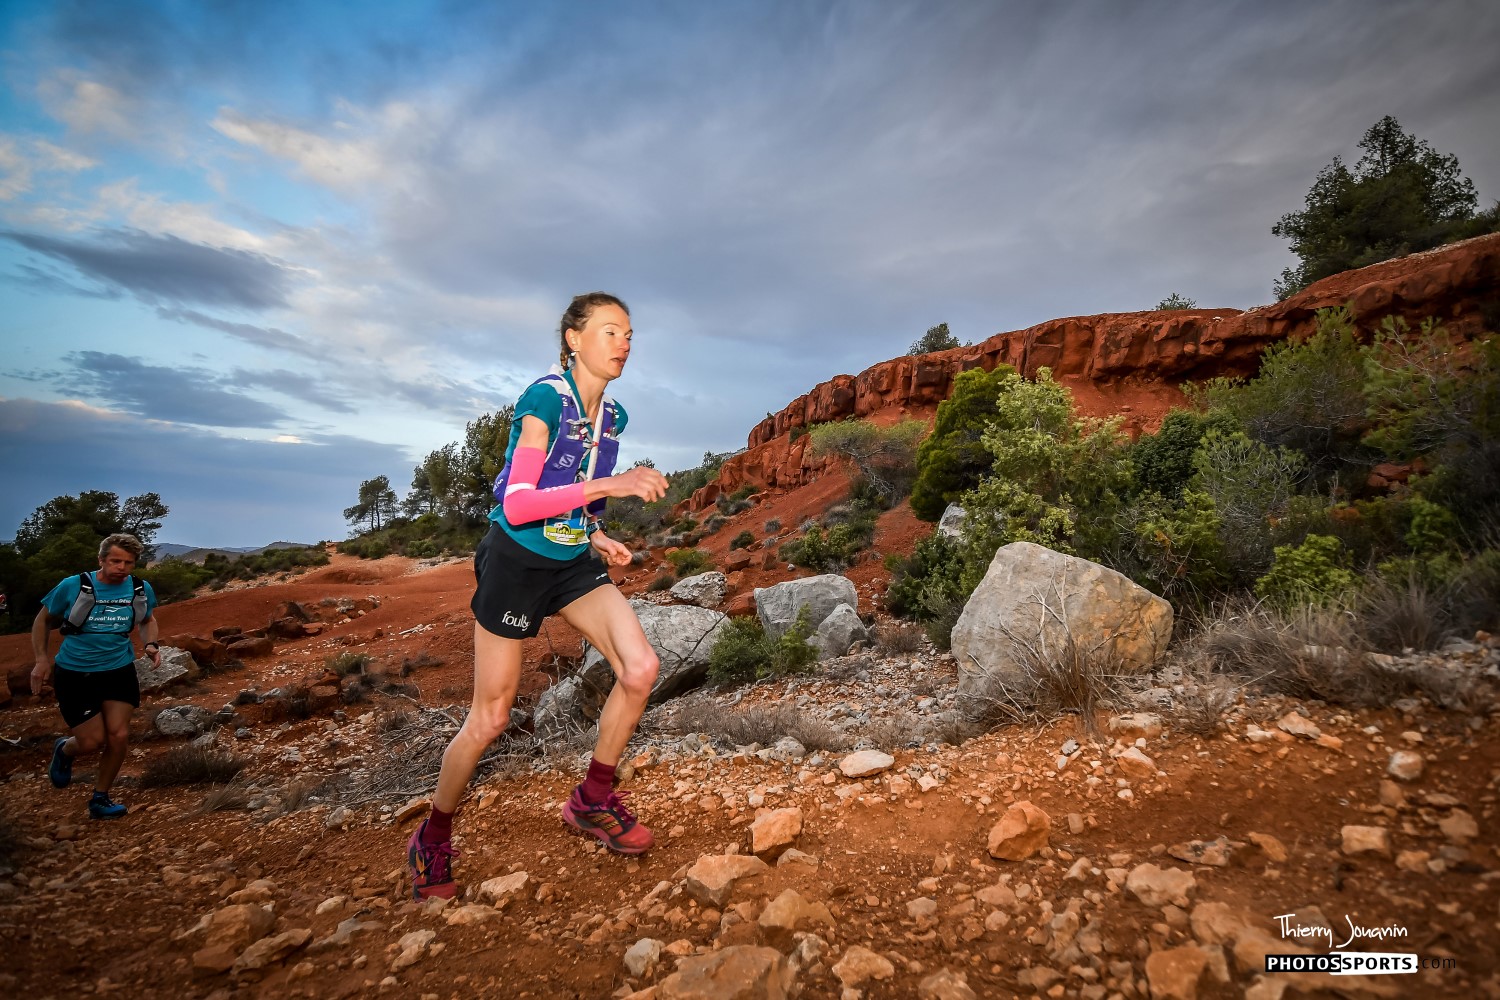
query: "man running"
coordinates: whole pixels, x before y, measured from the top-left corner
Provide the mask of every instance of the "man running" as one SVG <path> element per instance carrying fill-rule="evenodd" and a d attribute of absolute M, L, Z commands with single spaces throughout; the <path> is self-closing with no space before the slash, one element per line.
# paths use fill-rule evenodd
<path fill-rule="evenodd" d="M 141 702 L 131 634 L 139 625 L 146 655 L 159 666 L 158 625 L 153 613 L 157 602 L 150 584 L 131 575 L 144 546 L 131 534 L 111 534 L 100 543 L 98 571 L 66 577 L 44 597 L 31 631 L 35 665 L 31 675 L 32 692 L 39 695 L 50 680 L 71 735 L 56 740 L 48 772 L 54 787 L 65 788 L 71 783 L 73 762 L 78 755 L 102 750 L 88 811 L 93 819 L 112 819 L 126 815 L 127 806 L 112 801 L 108 794 L 126 756 L 131 715 Z M 54 660 L 48 650 L 50 632 L 56 628 L 64 635 Z"/>

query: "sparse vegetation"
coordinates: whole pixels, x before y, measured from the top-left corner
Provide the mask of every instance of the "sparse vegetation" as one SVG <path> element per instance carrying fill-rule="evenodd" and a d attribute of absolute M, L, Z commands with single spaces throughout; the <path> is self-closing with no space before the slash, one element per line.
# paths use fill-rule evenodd
<path fill-rule="evenodd" d="M 174 748 L 148 762 L 140 778 L 140 787 L 147 788 L 207 784 L 227 784 L 247 765 L 245 758 L 217 750 L 189 745 Z"/>

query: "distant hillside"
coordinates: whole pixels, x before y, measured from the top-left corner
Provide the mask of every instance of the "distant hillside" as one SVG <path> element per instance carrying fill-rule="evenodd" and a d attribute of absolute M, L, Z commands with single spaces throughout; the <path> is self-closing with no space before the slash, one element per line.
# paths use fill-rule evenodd
<path fill-rule="evenodd" d="M 276 541 L 263 546 L 253 547 L 226 547 L 208 548 L 172 543 L 158 543 L 154 547 L 158 559 L 171 557 L 183 561 L 201 564 L 209 554 L 214 553 L 230 558 L 237 558 L 244 555 L 255 554 L 269 550 L 311 547 L 312 543 L 295 543 L 284 541 Z"/>

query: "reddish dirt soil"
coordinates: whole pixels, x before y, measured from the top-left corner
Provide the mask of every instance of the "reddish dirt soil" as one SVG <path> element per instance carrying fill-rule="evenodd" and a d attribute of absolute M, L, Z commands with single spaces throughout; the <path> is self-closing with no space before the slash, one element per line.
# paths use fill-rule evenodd
<path fill-rule="evenodd" d="M 399 973 L 381 992 L 394 996 L 606 997 L 627 984 L 620 955 L 646 935 L 700 950 L 739 941 L 714 912 L 676 895 L 664 917 L 623 910 L 705 854 L 748 850 L 746 792 L 763 789 L 769 806 L 800 806 L 807 818 L 797 847 L 822 859 L 817 871 L 775 868 L 731 897 L 755 909 L 788 886 L 827 903 L 838 925 L 824 934 L 835 954 L 798 978 L 806 997 L 838 997 L 842 988 L 829 969 L 838 952 L 857 943 L 898 959 L 894 978 L 861 985 L 871 999 L 914 996 L 921 976 L 944 966 L 962 968 L 979 996 L 1032 995 L 1018 977 L 1049 962 L 1039 912 L 1026 906 L 993 930 L 970 917 L 974 891 L 1004 875 L 1057 906 L 1093 893 L 1083 912 L 1102 932 L 1105 954 L 1132 971 L 1106 977 L 1111 995 L 1145 996 L 1144 956 L 1191 940 L 1184 910 L 1148 908 L 1100 874 L 1063 878 L 1078 857 L 1089 857 L 1096 871 L 1150 861 L 1193 870 L 1199 883 L 1192 902 L 1219 901 L 1269 917 L 1315 903 L 1340 927 L 1346 913 L 1365 926 L 1400 924 L 1408 936 L 1388 949 L 1451 957 L 1458 967 L 1403 978 L 1394 992 L 1368 994 L 1354 981 L 1305 981 L 1302 996 L 1495 996 L 1500 746 L 1495 720 L 1429 711 L 1419 718 L 1307 708 L 1313 720 L 1344 743 L 1334 750 L 1300 740 L 1264 745 L 1170 732 L 1147 747 L 1163 773 L 1121 800 L 1111 779 L 1091 789 L 1082 763 L 1058 774 L 1053 759 L 1077 719 L 1042 727 L 1009 727 L 939 752 L 901 751 L 887 776 L 852 783 L 827 768 L 804 775 L 795 765 L 700 755 L 640 768 L 629 786 L 640 814 L 662 836 L 658 847 L 639 861 L 614 858 L 565 833 L 556 810 L 577 775 L 555 771 L 476 784 L 460 818 L 460 877 L 470 885 L 519 869 L 531 876 L 525 895 L 483 926 L 456 926 L 407 900 L 400 861 L 411 826 L 361 811 L 348 829 L 328 828 L 323 808 L 267 820 L 238 812 L 198 813 L 205 788 L 139 788 L 141 771 L 180 741 L 144 738 L 151 710 L 188 701 L 215 710 L 241 688 L 313 675 L 337 652 L 357 649 L 387 664 L 426 653 L 443 661 L 409 676 L 426 705 L 463 703 L 469 686 L 471 573 L 465 561 L 423 569 L 396 557 L 369 564 L 337 556 L 330 566 L 287 581 L 209 595 L 160 609 L 165 633 L 262 624 L 280 601 L 375 595 L 379 609 L 236 670 L 146 698 L 118 795 L 133 811 L 118 823 L 89 822 L 82 811 L 92 767 L 81 760 L 73 789 L 54 791 L 45 778 L 47 751 L 61 724 L 51 704 L 22 695 L 1 714 L 5 808 L 22 843 L 15 855 L 24 882 L 0 898 L 0 932 L 15 946 L 0 985 L 11 996 L 117 992 L 123 996 L 359 996 L 375 992 L 389 973 L 389 946 L 411 930 L 433 930 L 445 950 Z M 278 931 L 305 927 L 318 940 L 351 915 L 378 925 L 340 949 L 299 952 L 250 977 L 193 975 L 188 955 L 202 942 L 172 939 L 257 877 L 272 881 Z M 1479 822 L 1463 862 L 1438 875 L 1397 869 L 1388 857 L 1339 853 L 1344 824 L 1386 825 L 1400 848 L 1436 849 L 1433 826 L 1444 813 L 1414 800 L 1400 809 L 1380 805 L 1378 787 L 1394 737 L 1403 730 L 1421 730 L 1428 769 L 1411 794 L 1450 795 Z M 356 714 L 397 712 L 403 701 L 378 697 L 350 708 L 342 728 L 326 717 L 255 730 L 253 773 L 263 783 L 298 771 L 276 748 L 329 740 L 325 771 L 339 754 L 358 753 Z M 1049 849 L 1027 862 L 995 861 L 985 839 L 1007 802 L 1033 801 L 1054 817 Z M 1286 862 L 1242 846 L 1226 869 L 1189 865 L 1160 855 L 1166 844 L 1225 835 L 1244 844 L 1252 833 L 1271 833 L 1288 849 Z M 777 496 L 739 517 L 741 523 L 812 512 L 815 502 Z M 577 638 L 553 622 L 526 654 L 539 667 L 551 651 L 576 652 Z M 876 546 L 898 548 L 919 531 L 908 513 L 887 513 Z M 934 791 L 897 788 L 889 777 L 912 765 L 944 776 Z M 943 916 L 935 925 L 913 921 L 905 904 L 920 896 L 935 898 Z M 1254 976 L 1237 975 L 1231 985 L 1205 981 L 1199 997 L 1239 998 Z M 5 664 L 25 664 L 24 636 L 0 640 Z M 748 690 L 744 705 L 780 701 L 778 685 Z M 1251 712 L 1268 727 L 1284 706 L 1267 704 Z M 1068 980 L 1063 995 L 1078 996 L 1082 980 Z M 1072 812 L 1084 822 L 1076 834 L 1064 819 Z M 346 896 L 320 915 L 320 902 Z"/>

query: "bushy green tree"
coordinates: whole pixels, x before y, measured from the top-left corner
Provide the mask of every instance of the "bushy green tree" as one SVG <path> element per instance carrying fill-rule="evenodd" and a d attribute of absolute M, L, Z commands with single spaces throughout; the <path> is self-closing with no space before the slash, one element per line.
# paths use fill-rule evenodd
<path fill-rule="evenodd" d="M 1337 156 L 1319 174 L 1306 198 L 1304 210 L 1285 214 L 1271 229 L 1274 236 L 1289 240 L 1292 252 L 1302 260 L 1298 267 L 1284 270 L 1274 292 L 1280 300 L 1327 276 L 1497 229 L 1500 224 L 1500 206 L 1476 216 L 1477 195 L 1473 183 L 1462 174 L 1456 156 L 1438 153 L 1431 145 L 1405 132 L 1394 118 L 1388 115 L 1367 130 L 1359 144 L 1362 154 L 1352 171 Z"/>
<path fill-rule="evenodd" d="M 995 413 L 997 398 L 1005 378 L 1015 372 L 1009 365 L 1000 365 L 992 373 L 973 368 L 955 376 L 949 397 L 939 404 L 932 433 L 923 441 L 917 452 L 917 474 L 911 495 L 911 509 L 921 519 L 934 522 L 940 519 L 947 506 L 976 485 L 989 468 L 992 458 L 982 439 L 983 432 Z"/>
<path fill-rule="evenodd" d="M 464 442 L 457 448 L 452 471 L 449 509 L 453 515 L 477 522 L 482 521 L 495 504 L 493 485 L 504 464 L 515 408 L 508 404 L 499 411 L 482 415 L 466 425 Z"/>
<path fill-rule="evenodd" d="M 961 343 L 950 331 L 947 323 L 944 322 L 929 328 L 923 336 L 914 341 L 907 353 L 912 356 L 946 350 L 966 345 Z"/>
<path fill-rule="evenodd" d="M 1196 308 L 1195 300 L 1180 295 L 1175 292 L 1160 301 L 1155 308 L 1157 311 L 1186 310 Z"/>
<path fill-rule="evenodd" d="M 1110 546 L 1113 515 L 1132 483 L 1126 438 L 1121 433 L 1119 420 L 1074 419 L 1071 394 L 1043 367 L 1032 382 L 1012 373 L 1003 377 L 994 415 L 980 439 L 991 455 L 990 470 L 978 486 L 959 501 L 966 512 L 965 543 L 976 548 L 974 563 L 986 564 L 997 547 L 1013 541 L 1028 541 L 1095 559 Z"/>

